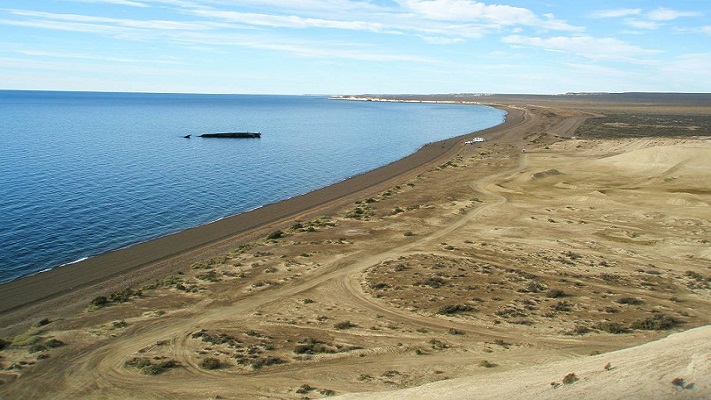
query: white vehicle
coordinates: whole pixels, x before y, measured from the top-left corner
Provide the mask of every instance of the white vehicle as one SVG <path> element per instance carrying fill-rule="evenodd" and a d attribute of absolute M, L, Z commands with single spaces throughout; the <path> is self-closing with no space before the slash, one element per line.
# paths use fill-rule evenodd
<path fill-rule="evenodd" d="M 465 142 L 465 144 L 475 144 L 479 142 L 484 142 L 485 140 L 486 139 L 481 137 L 477 137 L 473 139 Z"/>

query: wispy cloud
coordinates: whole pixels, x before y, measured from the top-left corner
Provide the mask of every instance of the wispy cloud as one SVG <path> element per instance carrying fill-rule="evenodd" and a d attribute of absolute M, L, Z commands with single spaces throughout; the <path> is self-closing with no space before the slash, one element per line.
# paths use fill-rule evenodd
<path fill-rule="evenodd" d="M 126 6 L 134 7 L 138 7 L 145 8 L 150 6 L 143 2 L 136 1 L 130 0 L 68 0 L 70 1 L 82 3 L 93 3 L 112 4 Z"/>
<path fill-rule="evenodd" d="M 634 15 L 638 15 L 642 13 L 642 9 L 637 8 L 633 9 L 627 8 L 622 8 L 620 9 L 614 9 L 598 11 L 593 13 L 591 17 L 598 18 L 615 18 L 626 17 Z"/>
<path fill-rule="evenodd" d="M 208 21 L 184 22 L 185 21 L 153 20 L 121 19 L 117 18 L 89 16 L 85 15 L 43 12 L 27 10 L 8 10 L 10 14 L 21 16 L 37 18 L 46 21 L 64 21 L 81 24 L 94 24 L 106 27 L 111 26 L 146 29 L 163 30 L 206 30 L 215 29 L 219 27 L 225 27 L 225 25 L 221 25 Z"/>
<path fill-rule="evenodd" d="M 656 21 L 645 20 L 635 19 L 632 19 L 625 21 L 625 24 L 631 27 L 639 29 L 649 29 L 647 30 L 657 29 L 662 25 Z"/>
<path fill-rule="evenodd" d="M 344 59 L 387 62 L 410 62 L 429 63 L 434 62 L 431 58 L 388 51 L 380 51 L 353 43 L 333 42 L 322 40 L 299 40 L 268 32 L 242 31 L 243 26 L 234 24 L 244 19 L 251 19 L 250 25 L 261 25 L 293 28 L 304 27 L 331 27 L 330 21 L 290 18 L 274 18 L 264 15 L 227 14 L 223 16 L 235 21 L 228 23 L 211 20 L 191 21 L 143 20 L 114 18 L 20 10 L 8 10 L 10 14 L 30 18 L 22 20 L 0 19 L 0 24 L 54 30 L 79 32 L 110 36 L 115 38 L 144 41 L 154 41 L 158 39 L 163 42 L 187 46 L 205 45 L 232 46 L 273 51 L 302 57 Z M 367 28 L 353 25 L 352 29 L 365 29 Z M 368 27 L 369 30 L 379 30 L 379 27 Z M 340 29 L 346 29 L 341 26 L 336 27 Z M 43 54 L 35 53 L 37 57 Z"/>
<path fill-rule="evenodd" d="M 468 0 L 396 0 L 405 10 L 428 19 L 452 21 L 478 21 L 492 24 L 496 26 L 508 26 L 521 25 L 553 30 L 579 31 L 583 28 L 573 26 L 548 14 L 541 17 L 530 10 L 525 8 L 494 4 L 486 4 L 478 1 Z"/>
<path fill-rule="evenodd" d="M 189 12 L 195 15 L 203 17 L 219 19 L 232 22 L 236 22 L 244 24 L 283 28 L 296 28 L 300 29 L 311 28 L 323 28 L 380 32 L 388 31 L 388 29 L 384 24 L 361 21 L 348 21 L 332 20 L 316 18 L 304 18 L 299 16 L 289 15 L 276 15 L 261 13 L 251 13 L 223 10 L 203 9 L 194 9 Z"/>
<path fill-rule="evenodd" d="M 122 57 L 110 56 L 98 54 L 93 54 L 69 52 L 61 52 L 41 50 L 21 49 L 10 50 L 15 53 L 35 57 L 66 59 L 86 60 L 115 63 L 126 63 L 155 64 L 180 64 L 175 60 Z"/>
<path fill-rule="evenodd" d="M 510 44 L 541 48 L 546 50 L 563 52 L 598 61 L 622 61 L 640 63 L 646 63 L 649 61 L 644 58 L 660 53 L 658 50 L 648 50 L 625 42 L 615 38 L 600 38 L 588 36 L 572 36 L 574 37 L 561 36 L 548 38 L 534 37 L 526 37 L 518 35 L 513 35 L 503 38 L 504 42 Z"/>
<path fill-rule="evenodd" d="M 647 15 L 648 18 L 654 21 L 668 21 L 673 20 L 684 17 L 695 17 L 704 15 L 700 12 L 690 11 L 679 11 L 664 7 L 661 7 L 649 12 Z"/>
<path fill-rule="evenodd" d="M 664 22 L 668 22 L 685 17 L 695 17 L 702 16 L 703 13 L 695 11 L 681 11 L 672 9 L 665 7 L 661 7 L 650 11 L 644 11 L 638 8 L 632 9 L 623 8 L 599 11 L 592 14 L 593 18 L 624 18 L 624 23 L 629 26 L 639 29 L 652 30 L 662 27 Z"/>

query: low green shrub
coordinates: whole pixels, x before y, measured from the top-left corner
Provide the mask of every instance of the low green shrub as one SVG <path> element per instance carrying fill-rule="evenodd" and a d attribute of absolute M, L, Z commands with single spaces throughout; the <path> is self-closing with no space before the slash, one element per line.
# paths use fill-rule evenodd
<path fill-rule="evenodd" d="M 437 313 L 443 315 L 448 315 L 467 312 L 474 311 L 474 308 L 468 305 L 462 304 L 454 304 L 452 305 L 445 305 L 440 307 Z"/>
<path fill-rule="evenodd" d="M 631 324 L 631 329 L 650 330 L 667 330 L 672 328 L 679 324 L 678 320 L 670 316 L 663 314 L 657 314 L 652 316 L 636 321 Z"/>
<path fill-rule="evenodd" d="M 219 359 L 211 357 L 210 357 L 203 359 L 199 364 L 200 368 L 208 370 L 213 370 L 222 368 L 223 364 L 222 363 Z"/>

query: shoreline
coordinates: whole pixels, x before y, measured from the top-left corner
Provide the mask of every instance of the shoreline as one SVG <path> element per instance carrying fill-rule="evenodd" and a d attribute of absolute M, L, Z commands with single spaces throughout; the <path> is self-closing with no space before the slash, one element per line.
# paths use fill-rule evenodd
<path fill-rule="evenodd" d="M 43 311 L 42 305 L 51 300 L 54 305 L 66 309 L 75 309 L 86 306 L 86 299 L 107 293 L 110 288 L 123 288 L 163 277 L 183 266 L 267 234 L 296 219 L 322 214 L 346 204 L 393 181 L 420 172 L 453 155 L 459 148 L 464 140 L 474 135 L 493 135 L 507 130 L 523 121 L 523 111 L 514 108 L 492 105 L 507 112 L 504 121 L 500 124 L 490 128 L 427 144 L 414 153 L 384 166 L 319 189 L 288 199 L 155 239 L 105 253 L 77 262 L 0 284 L 0 320 L 7 328 Z"/>

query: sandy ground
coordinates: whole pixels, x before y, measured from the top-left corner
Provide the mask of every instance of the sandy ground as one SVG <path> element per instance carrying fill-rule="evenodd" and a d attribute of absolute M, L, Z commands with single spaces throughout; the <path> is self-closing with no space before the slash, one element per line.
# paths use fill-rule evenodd
<path fill-rule="evenodd" d="M 355 398 L 711 398 L 709 374 L 711 303 L 711 235 L 710 140 L 694 137 L 592 140 L 570 139 L 587 114 L 555 108 L 520 106 L 526 118 L 491 134 L 485 143 L 467 146 L 460 141 L 443 160 L 359 195 L 348 203 L 292 220 L 276 234 L 248 241 L 241 237 L 221 240 L 219 248 L 169 259 L 164 276 L 119 290 L 114 287 L 73 298 L 82 308 L 58 307 L 50 301 L 41 301 L 4 315 L 5 348 L 0 354 L 0 398 L 191 399 L 299 399 L 345 395 Z"/>

